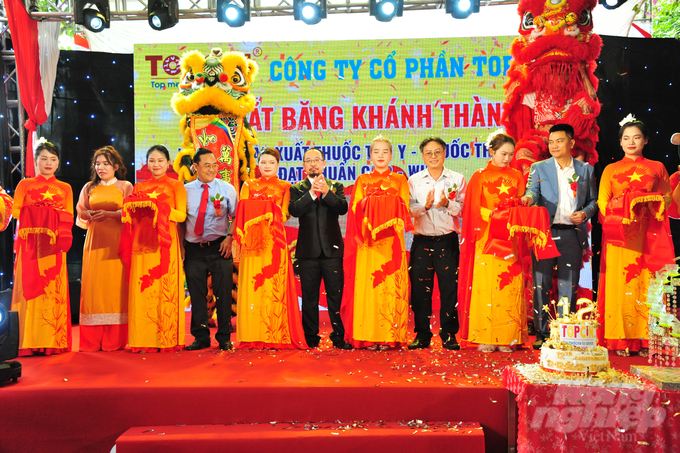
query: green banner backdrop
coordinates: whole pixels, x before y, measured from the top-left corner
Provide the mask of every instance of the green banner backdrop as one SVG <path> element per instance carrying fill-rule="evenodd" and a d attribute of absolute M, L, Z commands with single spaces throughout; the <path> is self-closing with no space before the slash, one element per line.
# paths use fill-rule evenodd
<path fill-rule="evenodd" d="M 418 147 L 422 139 L 430 135 L 441 136 L 447 144 L 446 166 L 469 177 L 476 170 L 485 166 L 488 158 L 485 142 L 489 133 L 500 126 L 504 77 L 510 65 L 509 48 L 513 37 L 485 37 L 481 38 L 284 42 L 136 45 L 134 57 L 135 79 L 135 151 L 137 179 L 142 179 L 146 150 L 153 144 L 165 144 L 174 154 L 181 144 L 180 117 L 173 112 L 170 102 L 172 95 L 179 90 L 179 59 L 184 52 L 195 49 L 207 54 L 214 47 L 243 52 L 259 64 L 259 72 L 250 92 L 258 98 L 257 107 L 248 118 L 258 135 L 259 147 L 276 146 L 283 156 L 278 177 L 294 183 L 302 178 L 302 153 L 311 146 L 319 147 L 327 158 L 326 176 L 350 186 L 358 175 L 371 170 L 366 160 L 371 139 L 380 133 L 390 139 L 394 148 L 393 165 L 409 176 L 424 168 Z"/>

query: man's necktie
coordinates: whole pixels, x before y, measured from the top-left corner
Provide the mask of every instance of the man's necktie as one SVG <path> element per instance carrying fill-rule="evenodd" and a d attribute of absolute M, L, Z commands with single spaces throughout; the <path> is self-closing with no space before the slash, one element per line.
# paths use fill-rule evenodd
<path fill-rule="evenodd" d="M 203 190 L 201 200 L 194 230 L 195 235 L 199 237 L 203 235 L 204 229 L 205 218 L 209 197 L 208 184 L 202 184 Z"/>

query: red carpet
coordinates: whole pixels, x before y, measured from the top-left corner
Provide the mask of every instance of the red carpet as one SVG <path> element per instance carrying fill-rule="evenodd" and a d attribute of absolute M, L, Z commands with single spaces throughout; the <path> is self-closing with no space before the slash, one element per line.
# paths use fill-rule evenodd
<path fill-rule="evenodd" d="M 166 453 L 196 451 L 204 453 L 228 451 L 232 453 L 322 451 L 326 453 L 344 453 L 351 451 L 378 453 L 392 453 L 396 451 L 463 451 L 467 453 L 484 453 L 484 436 L 481 427 L 476 423 L 417 425 L 402 423 L 377 422 L 344 424 L 332 423 L 310 424 L 281 423 L 225 426 L 221 425 L 201 426 L 142 427 L 130 429 L 116 441 L 117 453 Z"/>
<path fill-rule="evenodd" d="M 249 351 L 221 352 L 214 347 L 205 351 L 155 354 L 133 354 L 128 351 L 88 353 L 69 353 L 56 356 L 22 358 L 23 374 L 18 383 L 7 383 L 0 387 L 2 418 L 0 425 L 0 452 L 109 452 L 118 437 L 133 427 L 154 426 L 269 423 L 274 422 L 347 422 L 358 423 L 374 421 L 477 422 L 483 427 L 486 452 L 507 450 L 507 391 L 501 386 L 500 373 L 504 366 L 517 362 L 535 362 L 537 352 L 525 350 L 509 354 L 495 353 L 487 355 L 474 351 L 453 352 L 442 349 L 436 337 L 431 350 L 378 352 L 334 350 L 324 338 L 322 348 L 309 351 Z M 645 363 L 641 358 L 611 358 L 627 370 L 631 363 Z M 74 345 L 78 344 L 78 329 L 74 327 Z M 187 344 L 194 339 L 188 335 Z"/>

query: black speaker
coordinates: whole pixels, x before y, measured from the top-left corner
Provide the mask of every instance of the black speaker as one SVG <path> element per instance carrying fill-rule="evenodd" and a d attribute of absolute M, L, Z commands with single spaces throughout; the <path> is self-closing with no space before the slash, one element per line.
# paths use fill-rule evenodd
<path fill-rule="evenodd" d="M 0 384 L 6 382 L 10 380 L 17 382 L 18 378 L 21 377 L 22 367 L 21 363 L 17 361 L 9 361 L 7 362 L 0 362 Z"/>
<path fill-rule="evenodd" d="M 1 307 L 0 309 L 0 316 L 6 316 L 6 319 L 0 320 L 0 362 L 2 362 L 13 359 L 18 357 L 19 345 L 19 321 L 18 312 L 11 311 L 9 312 L 3 312 Z"/>
<path fill-rule="evenodd" d="M 0 291 L 0 305 L 4 306 L 7 311 L 11 311 L 12 289 L 10 288 L 3 291 Z"/>
<path fill-rule="evenodd" d="M 81 293 L 81 280 L 69 281 L 69 298 L 70 302 L 71 322 L 73 326 L 79 324 L 80 305 Z"/>

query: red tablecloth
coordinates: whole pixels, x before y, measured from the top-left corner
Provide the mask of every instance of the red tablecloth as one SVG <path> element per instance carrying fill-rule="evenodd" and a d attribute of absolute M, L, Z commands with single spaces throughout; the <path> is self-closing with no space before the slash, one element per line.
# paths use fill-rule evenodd
<path fill-rule="evenodd" d="M 582 452 L 674 452 L 680 450 L 680 393 L 659 391 L 651 385 L 643 390 L 573 386 L 542 385 L 529 383 L 514 367 L 505 367 L 502 375 L 504 387 L 515 394 L 519 413 L 518 422 L 517 451 L 537 453 Z"/>

